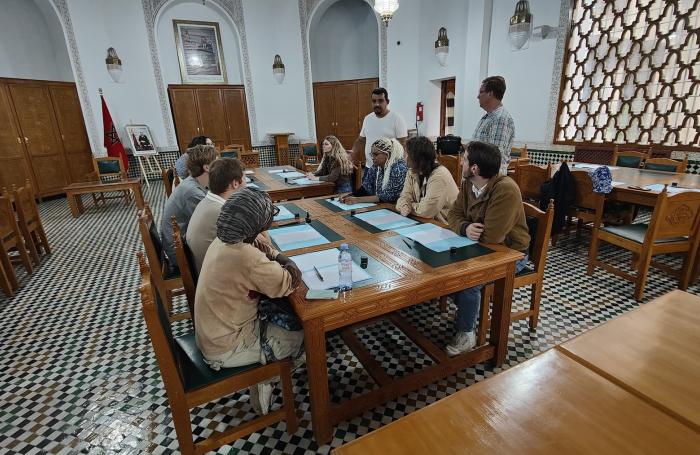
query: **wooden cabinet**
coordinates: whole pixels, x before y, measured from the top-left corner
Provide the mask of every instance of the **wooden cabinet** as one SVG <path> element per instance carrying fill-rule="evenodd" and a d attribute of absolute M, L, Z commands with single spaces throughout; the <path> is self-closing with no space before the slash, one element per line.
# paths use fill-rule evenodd
<path fill-rule="evenodd" d="M 221 149 L 230 144 L 242 144 L 246 150 L 251 150 L 251 144 L 245 94 L 243 86 L 229 85 L 170 85 L 168 89 L 174 123 L 177 135 L 178 146 L 183 153 L 193 137 L 201 135 L 207 136 L 214 142 L 215 146 Z"/>
<path fill-rule="evenodd" d="M 346 149 L 350 149 L 360 132 L 363 118 L 372 111 L 371 93 L 378 85 L 378 78 L 342 81 L 323 82 L 313 83 L 317 138 L 320 142 L 325 136 L 332 135 L 337 137 Z"/>
<path fill-rule="evenodd" d="M 62 193 L 65 186 L 80 181 L 93 170 L 92 155 L 83 120 L 75 84 L 71 83 L 0 78 L 0 173 L 0 186 L 22 185 L 29 178 L 37 196 L 48 196 Z"/>

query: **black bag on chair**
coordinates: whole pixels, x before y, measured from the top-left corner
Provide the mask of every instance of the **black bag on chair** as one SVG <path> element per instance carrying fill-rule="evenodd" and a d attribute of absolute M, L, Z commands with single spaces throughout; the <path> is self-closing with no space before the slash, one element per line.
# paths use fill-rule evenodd
<path fill-rule="evenodd" d="M 436 142 L 437 142 L 436 148 L 438 152 L 444 155 L 457 155 L 464 150 L 463 149 L 460 136 L 448 135 L 442 137 L 438 137 Z"/>

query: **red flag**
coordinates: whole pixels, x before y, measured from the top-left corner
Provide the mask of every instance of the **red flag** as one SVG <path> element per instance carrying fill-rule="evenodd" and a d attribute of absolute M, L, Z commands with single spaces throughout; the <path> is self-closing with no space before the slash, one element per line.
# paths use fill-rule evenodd
<path fill-rule="evenodd" d="M 121 157 L 125 170 L 128 170 L 128 158 L 120 139 L 103 96 L 101 95 L 104 132 L 104 146 L 106 147 L 108 156 L 113 157 Z"/>

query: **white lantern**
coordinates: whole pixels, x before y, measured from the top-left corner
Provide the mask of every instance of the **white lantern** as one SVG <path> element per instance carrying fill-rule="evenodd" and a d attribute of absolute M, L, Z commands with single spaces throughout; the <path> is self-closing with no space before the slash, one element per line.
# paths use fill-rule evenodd
<path fill-rule="evenodd" d="M 285 77 L 285 67 L 281 59 L 280 55 L 275 55 L 275 56 L 272 68 L 273 68 L 273 75 L 278 85 L 282 83 Z"/>
<path fill-rule="evenodd" d="M 508 34 L 508 37 L 511 45 L 514 50 L 520 50 L 528 41 L 532 33 L 533 16 L 530 12 L 529 3 L 527 0 L 521 0 L 517 2 L 514 15 L 510 19 Z"/>
<path fill-rule="evenodd" d="M 380 16 L 385 25 L 388 26 L 388 22 L 392 19 L 393 15 L 399 7 L 399 0 L 375 0 L 374 9 Z"/>
<path fill-rule="evenodd" d="M 111 46 L 108 50 L 108 55 L 106 59 L 106 64 L 108 72 L 115 83 L 119 83 L 121 80 L 121 76 L 123 71 L 122 66 L 121 60 L 119 59 L 115 49 Z"/>
<path fill-rule="evenodd" d="M 449 40 L 447 36 L 445 27 L 441 27 L 439 30 L 438 38 L 435 42 L 435 53 L 438 60 L 441 66 L 446 66 L 448 54 L 449 54 Z"/>

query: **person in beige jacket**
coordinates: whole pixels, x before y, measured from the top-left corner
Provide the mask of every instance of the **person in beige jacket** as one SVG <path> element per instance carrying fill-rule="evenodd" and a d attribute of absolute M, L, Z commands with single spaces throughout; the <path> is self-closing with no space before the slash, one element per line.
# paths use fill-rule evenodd
<path fill-rule="evenodd" d="M 459 190 L 449 170 L 437 162 L 436 150 L 432 142 L 428 138 L 420 136 L 409 139 L 407 143 L 407 153 L 409 169 L 402 192 L 396 204 L 396 209 L 404 216 L 413 215 L 434 219 L 443 223 L 447 223 L 447 215 L 457 197 Z"/>
<path fill-rule="evenodd" d="M 214 369 L 270 362 L 287 357 L 300 358 L 302 351 L 303 333 L 290 305 L 286 301 L 266 306 L 267 312 L 260 307 L 261 295 L 273 298 L 283 297 L 292 293 L 301 282 L 301 272 L 293 262 L 267 245 L 256 241 L 257 236 L 270 226 L 277 211 L 268 194 L 255 188 L 243 188 L 234 193 L 223 205 L 217 223 L 217 237 L 210 245 L 203 261 L 195 296 L 195 334 L 197 344 L 209 366 Z M 259 413 L 266 414 L 269 408 L 272 390 L 272 384 L 260 384 L 251 389 L 251 404 Z M 291 317 L 295 319 L 298 330 L 290 330 L 274 323 Z"/>

